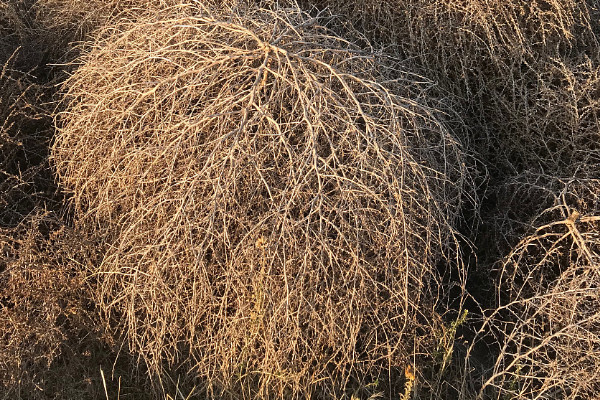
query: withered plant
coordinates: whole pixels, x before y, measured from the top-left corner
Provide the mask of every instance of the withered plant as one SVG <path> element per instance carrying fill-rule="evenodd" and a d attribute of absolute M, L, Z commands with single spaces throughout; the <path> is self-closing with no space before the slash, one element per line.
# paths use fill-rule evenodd
<path fill-rule="evenodd" d="M 207 396 L 223 398 L 339 398 L 358 387 L 373 387 L 374 382 L 394 397 L 404 389 L 402 372 L 408 362 L 432 364 L 433 316 L 447 293 L 441 277 L 450 272 L 463 279 L 465 272 L 456 255 L 456 224 L 470 179 L 461 145 L 445 128 L 443 114 L 428 106 L 421 79 L 333 34 L 325 24 L 332 18 L 322 14 L 315 18 L 293 8 L 270 11 L 256 7 L 242 13 L 209 11 L 195 4 L 155 12 L 107 27 L 81 60 L 81 66 L 65 84 L 65 109 L 57 119 L 59 130 L 51 152 L 63 188 L 71 193 L 77 226 L 95 234 L 106 247 L 106 254 L 94 277 L 98 282 L 96 299 L 108 324 L 126 336 L 132 349 L 143 357 L 159 377 L 161 362 L 180 366 L 200 381 Z"/>

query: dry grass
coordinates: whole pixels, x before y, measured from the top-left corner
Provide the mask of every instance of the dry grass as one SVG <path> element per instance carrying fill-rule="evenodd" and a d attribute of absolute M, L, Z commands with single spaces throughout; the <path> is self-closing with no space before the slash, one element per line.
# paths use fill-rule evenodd
<path fill-rule="evenodd" d="M 51 153 L 63 186 L 71 192 L 79 226 L 95 232 L 106 242 L 106 255 L 95 277 L 98 282 L 97 300 L 105 320 L 126 334 L 130 344 L 158 372 L 162 361 L 190 366 L 208 396 L 235 398 L 336 398 L 378 380 L 394 397 L 403 389 L 402 372 L 408 361 L 431 365 L 433 312 L 445 293 L 437 263 L 457 267 L 451 251 L 456 245 L 455 225 L 468 177 L 461 148 L 436 117 L 442 115 L 414 100 L 426 95 L 410 74 L 395 72 L 404 78 L 390 81 L 389 71 L 375 55 L 363 52 L 296 8 L 273 11 L 250 9 L 244 14 L 209 15 L 198 6 L 171 9 L 107 28 L 82 60 L 82 65 L 66 83 L 66 110 L 58 117 L 59 131 Z"/>
<path fill-rule="evenodd" d="M 497 299 L 498 307 L 488 314 L 481 332 L 494 332 L 499 342 L 500 350 L 493 369 L 483 386 L 482 393 L 495 393 L 487 398 L 568 399 L 590 399 L 595 397 L 600 389 L 600 363 L 599 352 L 600 313 L 597 306 L 600 300 L 598 265 L 598 220 L 599 181 L 595 180 L 561 179 L 531 174 L 521 176 L 517 197 L 536 199 L 542 210 L 531 223 L 532 228 L 499 266 L 498 273 Z"/>

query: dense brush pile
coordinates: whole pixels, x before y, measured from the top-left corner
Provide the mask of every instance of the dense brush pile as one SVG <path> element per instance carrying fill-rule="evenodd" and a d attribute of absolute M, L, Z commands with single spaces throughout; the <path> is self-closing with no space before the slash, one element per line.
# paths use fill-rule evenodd
<path fill-rule="evenodd" d="M 17 224 L 38 205 L 54 201 L 54 187 L 53 176 L 49 173 L 47 160 L 48 146 L 50 139 L 52 119 L 47 113 L 43 103 L 47 98 L 43 87 L 35 82 L 34 78 L 28 74 L 15 69 L 15 59 L 11 58 L 6 64 L 0 67 L 0 135 L 0 226 L 13 226 Z"/>
<path fill-rule="evenodd" d="M 52 133 L 51 99 L 54 91 L 48 67 L 44 64 L 48 51 L 42 44 L 48 39 L 34 22 L 33 1 L 4 1 L 0 5 L 0 399 L 98 398 L 100 385 L 96 376 L 100 363 L 113 364 L 114 357 L 98 339 L 99 325 L 94 317 L 94 307 L 85 282 L 95 261 L 93 248 L 61 220 L 62 205 L 48 161 L 48 149 Z M 104 354 L 98 358 L 98 348 Z"/>
<path fill-rule="evenodd" d="M 46 56 L 41 44 L 43 40 L 36 37 L 35 31 L 31 27 L 31 6 L 28 2 L 8 1 L 0 4 L 0 227 L 17 225 L 38 206 L 45 207 L 58 200 L 55 195 L 54 177 L 50 172 L 47 160 L 49 144 L 53 130 L 53 119 L 51 113 L 52 86 L 40 78 L 47 70 L 39 63 Z"/>
<path fill-rule="evenodd" d="M 182 2 L 181 0 L 36 0 L 33 9 L 37 23 L 53 34 L 54 38 L 61 42 L 62 46 L 69 46 L 71 42 L 86 39 L 95 31 L 103 28 L 119 16 L 124 17 L 151 9 L 165 8 L 170 6 L 174 6 Z"/>
<path fill-rule="evenodd" d="M 594 0 L 297 0 L 213 0 L 0 0 L 0 399 L 98 398 L 361 399 L 595 399 L 600 391 L 600 189 L 600 1 Z"/>
<path fill-rule="evenodd" d="M 0 387 L 1 399 L 18 397 L 35 399 L 50 395 L 69 397 L 68 391 L 80 386 L 80 390 L 85 390 L 86 382 L 79 382 L 74 386 L 70 381 L 82 379 L 77 370 L 81 357 L 80 351 L 90 342 L 86 339 L 92 318 L 89 299 L 84 282 L 85 276 L 80 260 L 91 261 L 89 247 L 53 215 L 37 213 L 31 215 L 14 228 L 0 230 L 0 244 L 2 252 L 0 256 Z M 57 362 L 66 366 L 49 371 L 50 365 Z"/>
<path fill-rule="evenodd" d="M 586 92 L 586 87 L 599 85 L 595 79 L 596 68 L 589 66 L 589 58 L 597 65 L 600 55 L 597 33 L 600 22 L 592 16 L 599 9 L 595 1 L 561 0 L 515 0 L 507 1 L 485 0 L 451 1 L 445 0 L 378 1 L 374 2 L 325 0 L 308 3 L 331 7 L 344 13 L 366 29 L 384 46 L 392 46 L 399 53 L 414 60 L 425 76 L 439 83 L 442 88 L 462 99 L 461 113 L 472 131 L 469 137 L 474 149 L 482 155 L 490 166 L 503 175 L 534 168 L 562 173 L 573 161 L 573 142 L 597 134 L 597 130 L 579 126 L 580 113 L 586 104 L 580 104 L 581 97 L 595 96 L 595 89 Z"/>
<path fill-rule="evenodd" d="M 599 184 L 597 180 L 560 179 L 530 174 L 521 176 L 516 197 L 534 199 L 533 206 L 541 210 L 532 223 L 532 228 L 499 266 L 497 297 L 498 306 L 485 321 L 490 332 L 499 333 L 500 351 L 492 372 L 482 390 L 496 388 L 497 398 L 545 399 L 550 398 L 573 399 L 593 399 L 600 390 L 600 360 L 597 355 L 600 350 L 600 303 L 599 244 Z"/>
<path fill-rule="evenodd" d="M 479 287 L 487 282 L 495 286 L 498 294 L 495 301 L 485 298 L 486 288 L 475 288 L 482 304 L 491 307 L 480 331 L 500 344 L 496 362 L 484 379 L 480 394 L 483 398 L 570 399 L 595 397 L 599 390 L 598 373 L 600 362 L 597 356 L 599 341 L 597 251 L 597 184 L 598 164 L 600 65 L 598 2 L 565 0 L 503 1 L 483 0 L 453 1 L 359 2 L 333 0 L 304 2 L 334 8 L 348 16 L 380 42 L 415 60 L 425 75 L 462 100 L 461 114 L 469 126 L 469 144 L 481 156 L 491 175 L 489 196 L 484 208 L 482 231 L 475 237 L 479 247 L 479 273 L 471 276 Z M 495 263 L 497 275 L 480 270 Z M 470 366 L 471 352 L 464 361 Z M 475 343 L 490 341 L 477 337 Z"/>
<path fill-rule="evenodd" d="M 106 244 L 106 255 L 98 271 L 98 302 L 105 318 L 124 330 L 131 346 L 158 370 L 163 359 L 174 365 L 186 361 L 211 396 L 296 398 L 314 395 L 331 398 L 385 376 L 384 388 L 401 391 L 401 371 L 415 353 L 431 364 L 432 318 L 444 291 L 435 263 L 457 264 L 449 257 L 456 241 L 454 229 L 467 177 L 462 149 L 437 118 L 439 113 L 413 100 L 424 93 L 408 74 L 392 82 L 375 55 L 363 52 L 296 8 L 269 11 L 253 8 L 242 14 L 211 16 L 195 6 L 156 13 L 108 28 L 82 60 L 82 65 L 66 83 L 66 109 L 61 115 L 52 154 L 62 185 L 72 192 L 78 224 L 99 235 Z"/>

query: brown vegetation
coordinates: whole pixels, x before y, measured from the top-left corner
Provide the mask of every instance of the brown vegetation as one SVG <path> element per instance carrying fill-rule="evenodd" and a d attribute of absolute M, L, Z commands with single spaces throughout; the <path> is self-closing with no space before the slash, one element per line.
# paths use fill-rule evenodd
<path fill-rule="evenodd" d="M 0 235 L 1 254 L 0 261 L 0 385 L 7 391 L 3 397 L 16 396 L 24 398 L 43 398 L 44 392 L 59 394 L 62 390 L 59 384 L 63 381 L 59 374 L 48 372 L 49 366 L 63 353 L 70 351 L 65 348 L 68 338 L 76 337 L 89 326 L 90 310 L 85 290 L 83 270 L 76 260 L 84 257 L 85 251 L 76 236 L 66 230 L 53 215 L 34 214 L 12 229 L 3 229 Z M 73 369 L 62 369 L 60 373 L 73 373 Z"/>
<path fill-rule="evenodd" d="M 499 267 L 497 294 L 498 307 L 488 316 L 481 332 L 494 332 L 500 343 L 500 351 L 490 375 L 483 386 L 483 391 L 496 387 L 497 399 L 514 398 L 543 399 L 550 398 L 573 399 L 594 398 L 600 390 L 600 361 L 598 354 L 600 347 L 600 309 L 600 277 L 598 269 L 599 246 L 598 233 L 600 217 L 598 212 L 599 180 L 560 179 L 530 174 L 521 177 L 517 195 L 535 199 L 541 211 L 531 223 L 533 228 L 513 249 Z"/>
<path fill-rule="evenodd" d="M 555 399 L 594 399 L 600 391 L 600 338 L 598 257 L 599 197 L 600 5 L 597 0 L 363 0 L 301 0 L 301 10 L 294 0 L 125 0 L 3 0 L 0 9 L 0 398 L 187 398 L 304 398 Z"/>
<path fill-rule="evenodd" d="M 133 15 L 154 8 L 165 8 L 182 2 L 177 0 L 37 0 L 33 7 L 35 14 L 36 22 L 60 41 L 62 46 L 69 46 L 70 42 L 80 41 L 88 38 L 93 32 L 106 26 L 123 14 Z"/>
<path fill-rule="evenodd" d="M 101 331 L 90 294 L 84 282 L 89 276 L 90 265 L 95 263 L 94 248 L 62 221 L 62 195 L 58 192 L 48 160 L 49 144 L 53 131 L 52 106 L 51 102 L 54 92 L 50 70 L 44 63 L 48 52 L 41 45 L 46 39 L 33 23 L 31 2 L 10 1 L 0 4 L 0 59 L 4 60 L 0 71 L 0 399 L 97 398 L 103 391 L 97 376 L 100 365 L 111 366 L 115 361 L 115 355 L 98 337 Z"/>
<path fill-rule="evenodd" d="M 597 135 L 597 129 L 580 127 L 579 122 L 586 107 L 586 96 L 596 99 L 597 81 L 594 77 L 600 56 L 600 50 L 597 33 L 600 29 L 600 22 L 592 17 L 592 11 L 599 12 L 595 1 L 561 0 L 477 0 L 457 1 L 451 0 L 371 1 L 306 0 L 306 3 L 328 6 L 347 15 L 366 30 L 384 46 L 390 46 L 402 56 L 414 60 L 424 75 L 436 82 L 445 90 L 456 95 L 463 103 L 461 112 L 471 131 L 469 139 L 473 147 L 497 173 L 510 174 L 537 167 L 547 172 L 568 169 L 573 162 L 573 141 Z M 590 58 L 596 67 L 590 67 Z"/>
<path fill-rule="evenodd" d="M 34 77 L 27 73 L 14 69 L 19 50 L 4 66 L 0 67 L 0 121 L 0 226 L 15 226 L 37 206 L 56 201 L 54 179 L 48 171 L 47 155 L 51 132 L 52 119 L 43 104 L 49 96 L 45 92 L 46 88 L 36 83 Z"/>
<path fill-rule="evenodd" d="M 158 370 L 161 359 L 174 363 L 190 360 L 193 372 L 206 381 L 206 390 L 214 396 L 251 397 L 336 396 L 386 375 L 389 390 L 412 354 L 431 354 L 431 320 L 443 289 L 435 266 L 456 244 L 454 228 L 467 177 L 461 148 L 436 118 L 436 112 L 413 100 L 423 93 L 409 75 L 386 86 L 379 83 L 390 79 L 376 57 L 333 35 L 315 19 L 294 8 L 275 12 L 253 8 L 242 15 L 210 16 L 195 7 L 153 14 L 134 22 L 115 25 L 102 34 L 77 71 L 65 84 L 67 104 L 52 153 L 62 184 L 72 192 L 78 220 L 90 230 L 100 233 L 109 246 L 98 272 L 98 302 L 106 318 L 125 332 L 131 346 Z"/>

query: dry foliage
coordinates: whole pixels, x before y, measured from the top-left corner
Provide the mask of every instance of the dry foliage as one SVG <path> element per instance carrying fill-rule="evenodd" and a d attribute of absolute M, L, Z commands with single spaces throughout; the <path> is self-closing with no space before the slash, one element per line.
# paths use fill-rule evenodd
<path fill-rule="evenodd" d="M 53 45 L 51 38 L 52 34 L 48 31 L 44 30 L 36 20 L 35 16 L 34 5 L 37 0 L 3 0 L 0 4 L 0 65 L 4 65 L 10 58 L 17 69 L 21 71 L 30 73 L 34 70 L 43 66 L 48 52 L 48 47 Z"/>
<path fill-rule="evenodd" d="M 18 46 L 25 41 L 28 36 L 28 30 L 21 11 L 18 9 L 16 1 L 5 1 L 0 4 L 0 64 L 4 65 Z"/>
<path fill-rule="evenodd" d="M 597 98 L 597 80 L 595 76 L 600 61 L 598 1 L 560 0 L 448 0 L 372 1 L 307 0 L 303 3 L 328 6 L 347 15 L 380 41 L 419 65 L 423 74 L 463 100 L 461 113 L 471 128 L 470 141 L 490 166 L 502 173 L 512 173 L 534 168 L 565 173 L 564 168 L 572 162 L 569 136 L 573 135 L 577 141 L 598 131 L 583 130 L 577 123 L 586 106 L 584 97 Z M 586 58 L 593 60 L 593 67 Z"/>
<path fill-rule="evenodd" d="M 151 398 L 152 392 L 147 389 L 148 381 L 142 365 L 130 359 L 104 330 L 97 316 L 97 312 L 90 289 L 94 285 L 90 273 L 99 262 L 98 248 L 83 233 L 65 225 L 56 214 L 38 209 L 12 228 L 1 228 L 0 237 L 0 399 L 103 399 L 106 391 L 112 398 L 139 399 Z M 104 370 L 105 380 L 100 373 L 100 368 Z"/>
<path fill-rule="evenodd" d="M 95 31 L 108 25 L 120 15 L 141 13 L 153 8 L 164 8 L 178 4 L 179 0 L 36 0 L 34 7 L 37 22 L 58 38 L 68 42 L 86 39 Z"/>
<path fill-rule="evenodd" d="M 140 15 L 152 10 L 159 10 L 177 7 L 185 7 L 190 3 L 196 3 L 199 7 L 218 6 L 222 9 L 226 7 L 233 9 L 244 4 L 253 3 L 254 0 L 117 0 L 35 0 L 33 6 L 35 22 L 54 38 L 62 52 L 69 52 L 67 57 L 69 61 L 76 57 L 81 47 L 85 47 L 88 41 L 92 39 L 95 33 L 112 24 L 118 23 L 119 19 L 135 19 Z M 266 3 L 272 0 L 255 0 Z"/>
<path fill-rule="evenodd" d="M 530 222 L 532 228 L 499 265 L 496 297 L 497 307 L 489 312 L 481 331 L 494 335 L 499 345 L 499 356 L 481 391 L 485 398 L 570 399 L 592 399 L 600 391 L 600 309 L 600 276 L 598 266 L 600 245 L 599 230 L 600 182 L 596 180 L 560 179 L 542 175 L 525 174 L 512 184 L 516 194 L 513 206 L 524 206 L 527 198 L 533 202 L 528 205 L 542 211 Z"/>
<path fill-rule="evenodd" d="M 85 382 L 80 381 L 77 361 L 85 347 L 82 343 L 90 332 L 91 310 L 84 283 L 85 271 L 89 266 L 82 266 L 78 260 L 85 259 L 84 254 L 90 254 L 90 247 L 49 213 L 37 213 L 30 216 L 14 228 L 4 229 L 0 232 L 0 383 L 2 398 L 47 398 L 52 395 L 66 394 L 65 390 L 85 391 Z M 61 355 L 69 355 L 68 359 L 58 362 L 69 367 L 51 371 L 49 367 L 59 359 Z"/>
<path fill-rule="evenodd" d="M 98 323 L 92 321 L 94 307 L 83 283 L 85 271 L 93 261 L 91 246 L 65 226 L 56 215 L 46 210 L 60 210 L 62 198 L 56 189 L 53 175 L 48 162 L 48 149 L 53 129 L 51 98 L 55 91 L 50 70 L 46 64 L 48 52 L 44 45 L 49 38 L 44 35 L 45 31 L 34 23 L 33 1 L 11 0 L 0 3 L 0 162 L 0 399 L 99 398 L 98 371 L 99 365 L 112 365 L 115 355 L 97 339 Z"/>
<path fill-rule="evenodd" d="M 441 114 L 412 99 L 426 96 L 409 73 L 394 72 L 403 79 L 390 80 L 387 69 L 374 54 L 364 53 L 294 7 L 273 12 L 254 8 L 243 14 L 210 15 L 193 6 L 161 12 L 107 28 L 82 60 L 82 65 L 66 83 L 65 110 L 58 119 L 59 131 L 51 153 L 63 186 L 71 192 L 78 225 L 96 233 L 106 244 L 106 255 L 97 272 L 97 301 L 107 322 L 126 333 L 130 346 L 158 371 L 163 360 L 172 365 L 187 362 L 210 397 L 245 398 L 335 398 L 381 378 L 380 386 L 401 393 L 403 368 L 413 355 L 419 363 L 432 363 L 432 314 L 445 293 L 437 263 L 458 267 L 457 276 L 465 273 L 451 256 L 456 240 L 455 225 L 468 177 L 461 148 L 437 118 Z"/>
<path fill-rule="evenodd" d="M 0 127 L 0 226 L 15 226 L 39 204 L 54 202 L 54 181 L 48 170 L 47 156 L 51 130 L 52 120 L 41 103 L 47 99 L 42 86 L 36 83 L 32 76 L 14 69 L 14 63 L 12 58 L 0 68 Z"/>
<path fill-rule="evenodd" d="M 55 192 L 54 178 L 49 170 L 49 165 L 47 161 L 49 144 L 53 129 L 53 119 L 51 115 L 51 101 L 54 90 L 51 81 L 51 77 L 43 62 L 46 52 L 43 45 L 44 39 L 32 22 L 32 1 L 9 1 L 0 4 L 0 226 L 15 226 L 37 206 L 43 208 L 55 206 L 58 199 Z"/>
<path fill-rule="evenodd" d="M 536 71 L 535 81 L 525 93 L 520 94 L 511 105 L 505 102 L 506 107 L 497 117 L 503 114 L 511 115 L 513 120 L 505 125 L 502 132 L 505 136 L 503 145 L 512 156 L 507 157 L 517 170 L 534 169 L 551 175 L 589 177 L 597 176 L 600 165 L 599 146 L 600 134 L 600 53 L 593 59 L 586 57 L 565 61 L 558 59 L 548 60 L 531 69 Z M 521 81 L 524 88 L 526 81 Z"/>
<path fill-rule="evenodd" d="M 320 8 L 329 7 L 346 15 L 373 37 L 384 44 L 397 46 L 413 54 L 418 54 L 426 60 L 440 64 L 427 64 L 433 68 L 449 72 L 457 68 L 450 63 L 456 63 L 463 66 L 463 73 L 470 76 L 474 72 L 480 72 L 484 62 L 474 56 L 478 55 L 498 66 L 510 62 L 499 58 L 502 53 L 510 53 L 517 56 L 535 52 L 542 54 L 546 51 L 567 53 L 572 50 L 574 45 L 590 45 L 595 41 L 594 32 L 598 23 L 591 17 L 599 12 L 596 0 L 581 1 L 571 0 L 511 0 L 507 1 L 493 0 L 412 0 L 401 2 L 390 0 L 377 1 L 305 0 L 303 2 Z M 468 71 L 474 66 L 478 71 Z"/>

